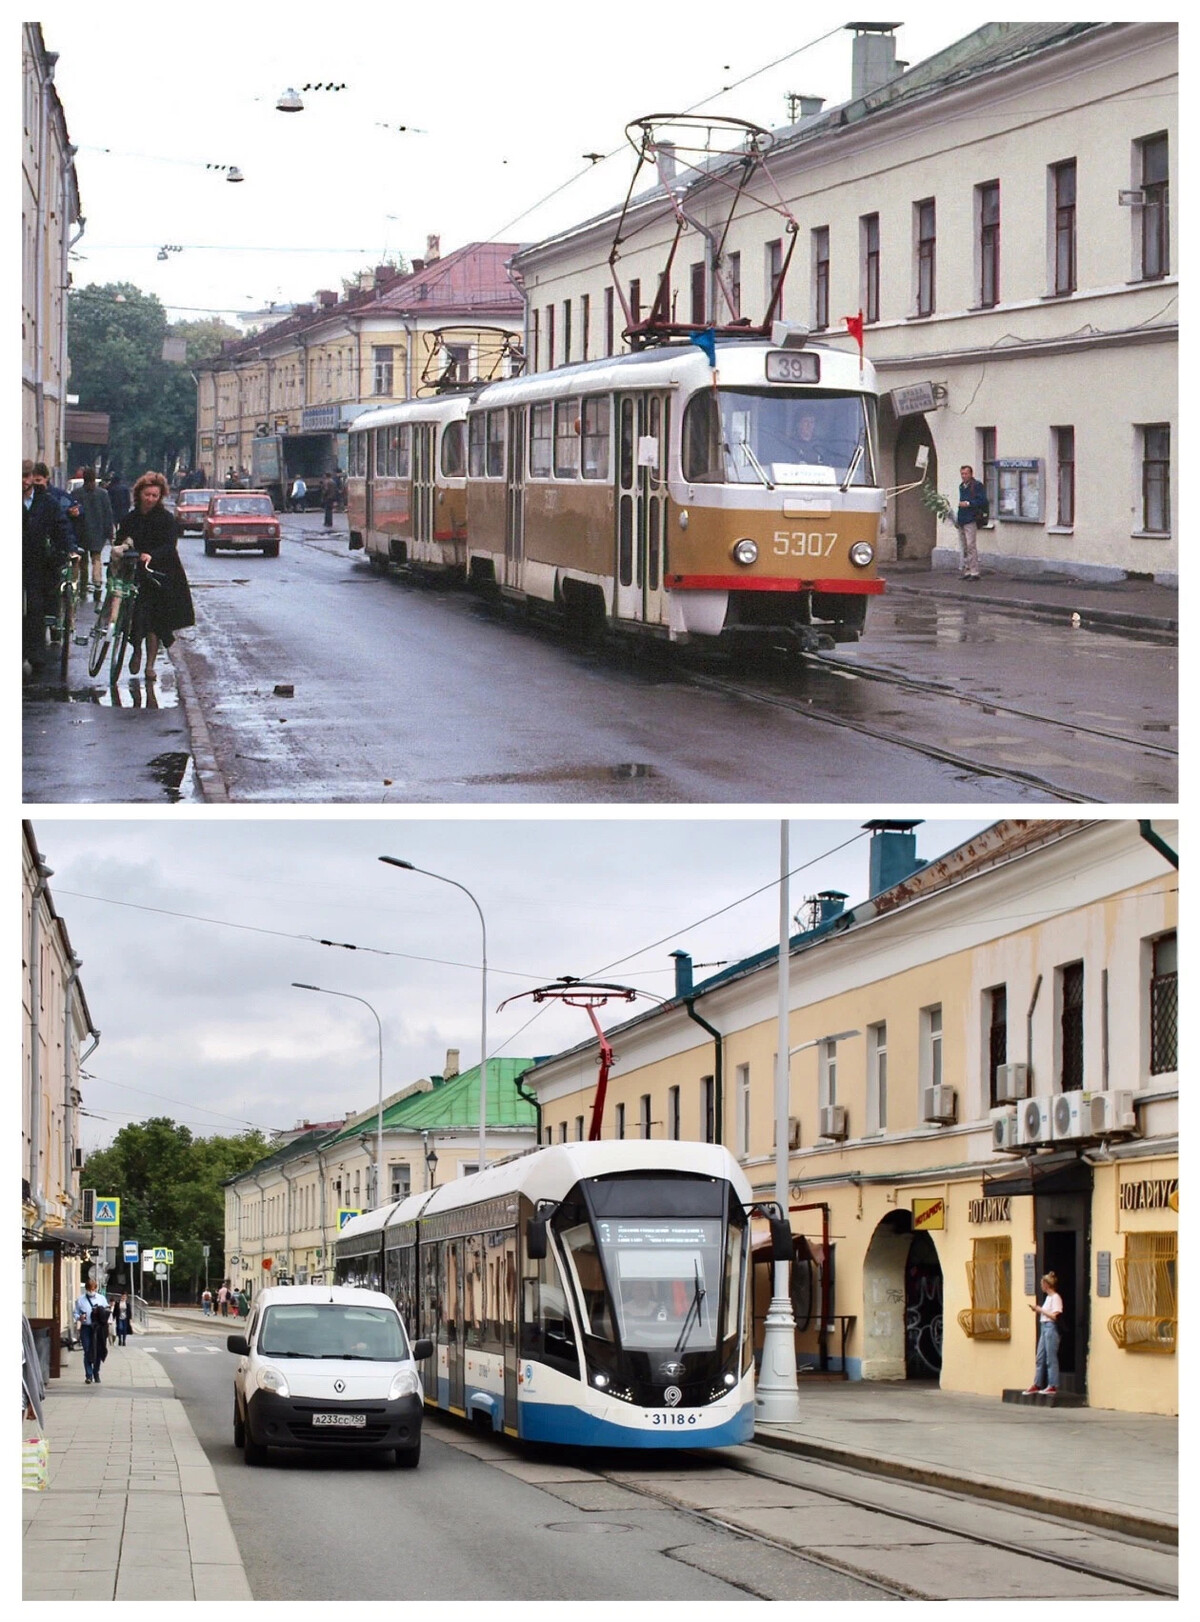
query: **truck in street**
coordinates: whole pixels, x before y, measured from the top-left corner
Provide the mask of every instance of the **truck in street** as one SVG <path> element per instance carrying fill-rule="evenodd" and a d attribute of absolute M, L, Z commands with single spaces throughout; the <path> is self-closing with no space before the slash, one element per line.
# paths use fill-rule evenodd
<path fill-rule="evenodd" d="M 293 480 L 299 475 L 309 487 L 306 501 L 309 506 L 318 506 L 320 477 L 326 472 L 333 473 L 346 468 L 347 436 L 345 432 L 326 431 L 292 434 L 272 434 L 255 437 L 250 443 L 252 488 L 268 490 L 277 510 L 286 510 Z"/>

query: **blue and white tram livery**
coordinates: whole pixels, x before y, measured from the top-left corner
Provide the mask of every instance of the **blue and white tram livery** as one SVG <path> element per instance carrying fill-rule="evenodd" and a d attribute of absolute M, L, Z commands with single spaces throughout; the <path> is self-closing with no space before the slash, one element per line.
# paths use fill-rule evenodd
<path fill-rule="evenodd" d="M 337 1280 L 383 1288 L 396 1302 L 412 1334 L 432 1338 L 436 1353 L 424 1366 L 425 1402 L 523 1440 L 623 1448 L 712 1447 L 747 1442 L 754 1429 L 754 1373 L 751 1323 L 750 1222 L 755 1203 L 749 1184 L 733 1157 L 720 1145 L 636 1140 L 560 1144 L 534 1151 L 348 1222 L 337 1243 Z"/>

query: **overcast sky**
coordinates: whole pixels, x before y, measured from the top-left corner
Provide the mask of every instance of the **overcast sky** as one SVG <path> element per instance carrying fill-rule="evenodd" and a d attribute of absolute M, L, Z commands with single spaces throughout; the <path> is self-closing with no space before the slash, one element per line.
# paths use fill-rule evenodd
<path fill-rule="evenodd" d="M 460 1047 L 464 1070 L 479 1060 L 481 934 L 471 901 L 443 882 L 381 866 L 378 855 L 395 854 L 465 885 L 477 898 L 488 924 L 489 1050 L 516 1056 L 546 1055 L 587 1037 L 586 1014 L 552 1005 L 542 1013 L 526 998 L 497 1014 L 502 999 L 568 974 L 628 984 L 663 997 L 673 993 L 672 949 L 692 952 L 700 979 L 717 964 L 770 946 L 778 937 L 779 824 L 773 820 L 592 820 L 228 818 L 69 820 L 38 814 L 32 825 L 52 874 L 50 890 L 83 965 L 80 974 L 94 1023 L 103 1034 L 83 1084 L 85 1149 L 106 1142 L 123 1123 L 165 1113 L 203 1133 L 291 1128 L 299 1119 L 326 1120 L 372 1105 L 377 1095 L 377 1028 L 369 1010 L 350 1000 L 292 989 L 294 979 L 363 997 L 378 1011 L 383 1029 L 385 1094 L 442 1068 L 447 1047 Z M 841 889 L 855 902 L 868 896 L 868 839 L 857 820 L 791 822 L 791 868 L 812 864 L 790 881 L 792 911 L 821 888 Z M 989 823 L 979 820 L 925 822 L 918 830 L 918 856 L 933 859 Z M 765 892 L 707 924 L 698 921 L 765 886 Z M 322 938 L 378 949 L 352 952 L 315 943 Z M 601 1018 L 612 1025 L 633 1011 L 621 1004 Z"/>
<path fill-rule="evenodd" d="M 74 144 L 86 226 L 72 268 L 75 286 L 125 279 L 159 296 L 178 320 L 199 309 L 246 310 L 303 299 L 395 251 L 423 257 L 427 233 L 440 234 L 443 253 L 472 240 L 533 241 L 621 200 L 633 169 L 623 127 L 635 117 L 696 107 L 777 128 L 786 122 L 786 93 L 813 94 L 834 106 L 850 95 L 851 40 L 840 20 L 783 0 L 760 0 L 748 14 L 714 0 L 694 0 L 687 8 L 614 13 L 606 26 L 582 26 L 587 13 L 553 0 L 527 0 L 519 7 L 463 0 L 456 5 L 297 9 L 275 5 L 235 8 L 49 5 L 41 12 L 47 47 L 60 53 L 56 81 Z M 923 4 L 898 31 L 898 56 L 914 64 L 974 30 L 984 17 Z M 346 90 L 309 94 L 301 114 L 275 111 L 282 89 L 345 82 Z M 237 165 L 247 178 L 235 186 L 209 165 Z M 160 263 L 157 251 L 168 244 L 184 248 Z M 592 168 L 583 153 L 614 154 Z"/>

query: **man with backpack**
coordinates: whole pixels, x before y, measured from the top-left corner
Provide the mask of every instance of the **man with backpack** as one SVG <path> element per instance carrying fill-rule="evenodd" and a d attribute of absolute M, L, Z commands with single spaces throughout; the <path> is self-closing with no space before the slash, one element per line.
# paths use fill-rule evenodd
<path fill-rule="evenodd" d="M 106 1299 L 97 1292 L 93 1284 L 87 1279 L 75 1304 L 74 1317 L 79 1328 L 84 1360 L 86 1384 L 100 1383 L 100 1367 L 107 1354 L 110 1311 Z"/>
<path fill-rule="evenodd" d="M 971 465 L 963 465 L 960 469 L 961 480 L 955 522 L 959 531 L 962 556 L 961 577 L 967 580 L 979 580 L 980 573 L 977 549 L 977 525 L 988 523 L 990 512 L 987 491 L 982 482 L 974 478 Z"/>

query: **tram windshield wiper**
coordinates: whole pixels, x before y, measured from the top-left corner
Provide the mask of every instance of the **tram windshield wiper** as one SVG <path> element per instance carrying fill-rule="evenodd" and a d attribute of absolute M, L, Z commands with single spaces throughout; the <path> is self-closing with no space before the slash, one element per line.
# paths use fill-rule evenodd
<path fill-rule="evenodd" d="M 738 442 L 740 447 L 745 453 L 747 460 L 757 474 L 761 481 L 770 491 L 776 487 L 766 474 L 760 462 L 747 439 L 744 438 Z M 726 442 L 724 448 L 732 462 L 733 458 L 732 450 Z"/>
<path fill-rule="evenodd" d="M 674 1348 L 674 1355 L 678 1356 L 682 1353 L 693 1327 L 699 1320 L 700 1312 L 706 1293 L 702 1280 L 699 1260 L 694 1261 L 695 1276 L 694 1295 L 682 1325 L 680 1335 Z"/>
<path fill-rule="evenodd" d="M 845 476 L 840 486 L 842 492 L 847 491 L 864 456 L 864 445 L 861 438 L 857 445 Z"/>

